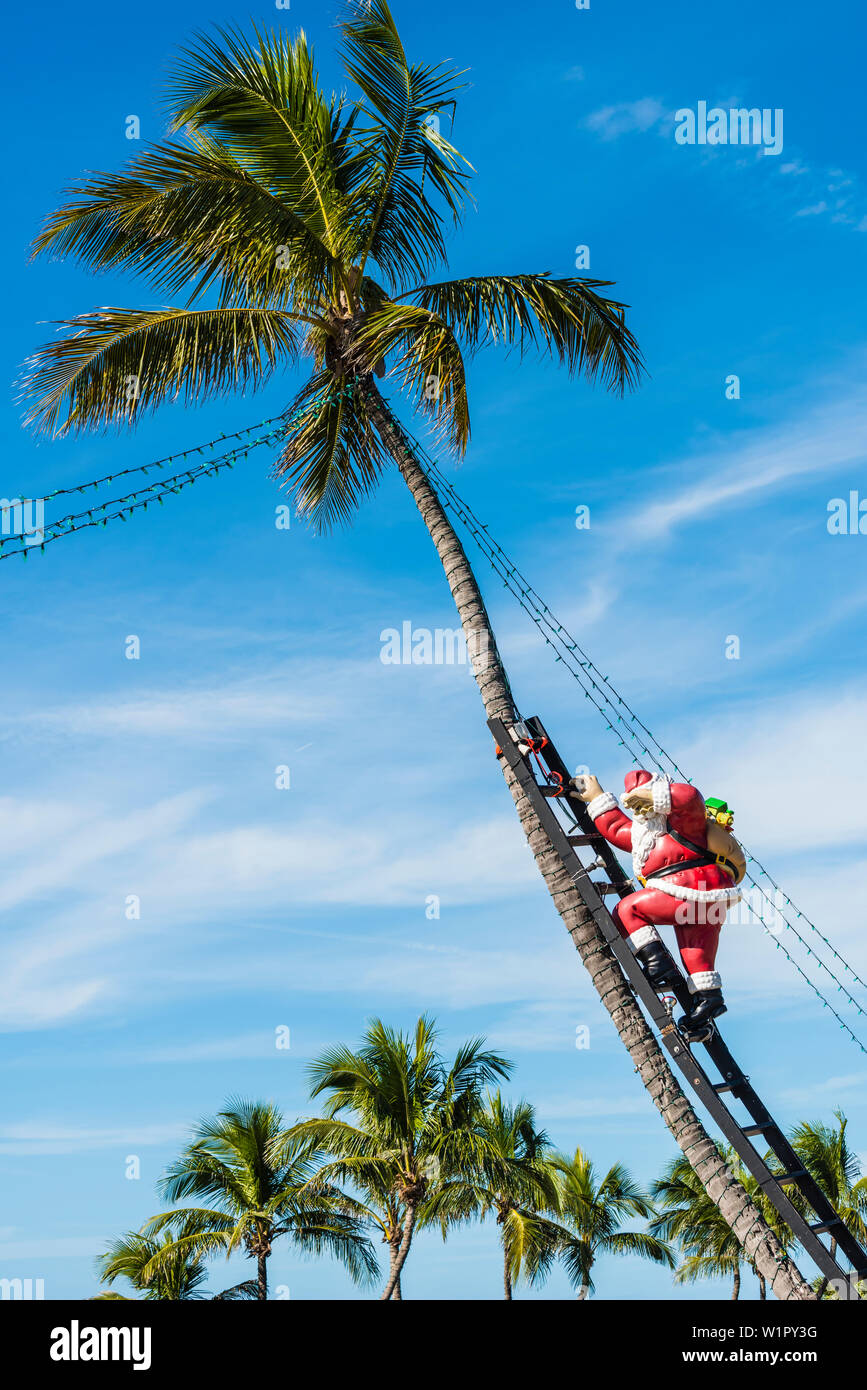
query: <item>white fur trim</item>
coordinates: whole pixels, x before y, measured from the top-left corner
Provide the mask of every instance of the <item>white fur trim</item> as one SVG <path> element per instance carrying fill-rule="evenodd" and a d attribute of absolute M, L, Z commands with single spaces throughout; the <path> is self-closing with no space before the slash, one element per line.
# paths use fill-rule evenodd
<path fill-rule="evenodd" d="M 707 991 L 713 989 L 720 989 L 722 985 L 721 975 L 716 971 L 701 971 L 688 976 L 688 987 L 690 992 Z"/>
<path fill-rule="evenodd" d="M 651 785 L 653 796 L 653 808 L 655 813 L 669 816 L 671 809 L 671 781 L 667 776 L 660 774 L 652 779 Z"/>
<path fill-rule="evenodd" d="M 651 925 L 646 925 L 639 928 L 627 938 L 629 945 L 633 952 L 637 952 L 652 942 L 657 942 L 661 941 L 661 937 L 655 927 Z"/>
<path fill-rule="evenodd" d="M 642 875 L 645 865 L 657 842 L 667 831 L 667 821 L 663 815 L 649 814 L 644 816 L 636 816 L 632 823 L 631 840 L 633 871 L 636 876 Z"/>
<path fill-rule="evenodd" d="M 615 797 L 611 792 L 603 791 L 587 804 L 587 812 L 594 821 L 601 815 L 612 809 L 616 809 L 618 804 Z"/>
<path fill-rule="evenodd" d="M 685 901 L 702 902 L 706 903 L 715 902 L 725 902 L 727 906 L 731 906 L 742 899 L 740 889 L 733 888 L 697 889 L 687 886 L 670 883 L 670 878 L 665 876 L 657 879 L 652 877 L 647 880 L 647 886 Z"/>

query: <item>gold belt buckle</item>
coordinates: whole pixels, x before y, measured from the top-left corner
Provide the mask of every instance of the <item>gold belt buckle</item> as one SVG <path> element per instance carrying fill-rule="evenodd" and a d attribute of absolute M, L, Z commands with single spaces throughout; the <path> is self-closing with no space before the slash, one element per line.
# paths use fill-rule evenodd
<path fill-rule="evenodd" d="M 646 878 L 639 874 L 638 873 L 637 877 L 643 888 L 646 888 L 647 884 Z"/>

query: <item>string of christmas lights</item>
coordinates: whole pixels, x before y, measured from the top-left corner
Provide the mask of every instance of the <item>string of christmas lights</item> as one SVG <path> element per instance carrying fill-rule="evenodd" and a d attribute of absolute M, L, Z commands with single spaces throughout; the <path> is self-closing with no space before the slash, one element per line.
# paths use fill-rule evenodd
<path fill-rule="evenodd" d="M 40 500 L 44 502 L 63 496 L 84 493 L 136 473 L 147 474 L 151 468 L 164 468 L 180 459 L 206 454 L 218 445 L 233 439 L 240 439 L 266 428 L 265 433 L 238 445 L 213 459 L 198 463 L 171 476 L 143 485 L 122 497 L 110 499 L 78 512 L 69 514 L 39 528 L 40 540 L 28 540 L 24 533 L 0 537 L 0 560 L 21 554 L 26 561 L 31 550 L 43 553 L 46 545 L 65 536 L 96 526 L 105 527 L 109 521 L 129 519 L 138 509 L 147 510 L 148 504 L 154 501 L 162 505 L 166 497 L 174 495 L 206 476 L 213 476 L 247 456 L 252 449 L 282 440 L 295 423 L 316 408 L 326 392 L 322 391 L 289 417 L 285 413 L 264 420 L 255 425 L 227 434 L 221 434 L 209 442 L 145 464 L 130 467 L 82 484 L 53 490 Z M 35 499 L 17 498 L 17 507 L 28 505 Z M 11 505 L 5 511 L 15 510 Z"/>

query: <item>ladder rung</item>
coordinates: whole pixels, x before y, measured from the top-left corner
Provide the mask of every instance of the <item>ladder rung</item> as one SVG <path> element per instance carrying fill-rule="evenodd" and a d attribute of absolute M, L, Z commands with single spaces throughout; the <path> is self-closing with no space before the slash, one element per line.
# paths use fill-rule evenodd
<path fill-rule="evenodd" d="M 768 1130 L 777 1128 L 776 1122 L 773 1119 L 741 1129 L 742 1133 L 747 1137 L 752 1137 L 763 1133 Z"/>
<path fill-rule="evenodd" d="M 620 886 L 606 881 L 606 882 L 601 881 L 597 882 L 590 880 L 595 888 L 598 894 L 603 897 L 611 894 L 620 892 Z"/>
<path fill-rule="evenodd" d="M 567 837 L 569 845 L 585 845 L 596 844 L 605 839 L 598 831 L 598 833 L 569 835 Z"/>
<path fill-rule="evenodd" d="M 773 1173 L 774 1180 L 781 1186 L 796 1181 L 801 1178 L 808 1175 L 807 1170 L 802 1168 L 778 1175 Z"/>
<path fill-rule="evenodd" d="M 810 1226 L 811 1231 L 815 1234 L 826 1232 L 833 1228 L 843 1224 L 842 1219 L 838 1216 L 830 1220 L 818 1223 Z"/>
<path fill-rule="evenodd" d="M 567 791 L 566 787 L 543 786 L 537 783 L 537 786 L 542 796 L 550 798 L 558 798 L 564 796 Z"/>
<path fill-rule="evenodd" d="M 742 1076 L 730 1082 L 720 1083 L 713 1084 L 713 1090 L 718 1094 L 733 1091 L 747 1082 L 746 1076 Z"/>

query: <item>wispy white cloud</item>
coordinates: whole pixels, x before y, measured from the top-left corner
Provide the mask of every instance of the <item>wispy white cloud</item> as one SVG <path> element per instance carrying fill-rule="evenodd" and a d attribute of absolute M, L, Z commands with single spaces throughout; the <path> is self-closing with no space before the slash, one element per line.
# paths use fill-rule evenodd
<path fill-rule="evenodd" d="M 589 114 L 584 120 L 583 125 L 606 141 L 614 140 L 625 134 L 649 131 L 660 125 L 671 113 L 657 98 L 645 97 L 633 101 L 608 105 Z"/>
<path fill-rule="evenodd" d="M 105 1249 L 108 1242 L 107 1236 L 49 1237 L 45 1238 L 29 1237 L 18 1240 L 10 1240 L 0 1241 L 0 1260 L 15 1260 L 87 1258 L 95 1258 Z M 50 1285 L 46 1285 L 45 1293 L 50 1297 Z"/>
<path fill-rule="evenodd" d="M 752 430 L 736 444 L 728 438 L 709 450 L 677 461 L 674 467 L 680 480 L 699 479 L 694 483 L 681 481 L 660 496 L 658 486 L 649 489 L 654 499 L 628 516 L 619 537 L 623 545 L 654 538 L 691 519 L 796 486 L 802 479 L 864 462 L 867 457 L 867 392 L 858 387 L 845 396 L 827 400 L 797 418 Z"/>
<path fill-rule="evenodd" d="M 782 1098 L 787 1104 L 801 1106 L 813 1105 L 825 1112 L 830 1098 L 835 1104 L 847 1105 L 867 1100 L 867 1070 L 859 1072 L 832 1076 L 810 1084 L 790 1088 L 782 1092 Z"/>
<path fill-rule="evenodd" d="M 727 799 L 738 808 L 739 827 L 747 840 L 774 851 L 815 854 L 823 849 L 862 843 L 865 837 L 863 800 L 867 771 L 867 742 L 858 731 L 867 727 L 867 689 L 857 687 L 847 690 L 819 689 L 799 698 L 787 695 L 733 708 L 728 715 L 716 713 L 712 726 L 682 752 L 685 767 L 702 768 L 704 777 L 726 787 Z"/>
<path fill-rule="evenodd" d="M 128 1125 L 108 1128 L 95 1128 L 59 1125 L 54 1122 L 34 1119 L 29 1121 L 18 1121 L 0 1126 L 0 1152 L 9 1155 L 40 1155 L 67 1154 L 103 1150 L 113 1150 L 135 1152 L 141 1148 L 178 1142 L 187 1135 L 190 1128 L 189 1121 L 172 1124 L 139 1124 L 131 1121 Z"/>
<path fill-rule="evenodd" d="M 232 737 L 247 738 L 250 732 L 282 723 L 308 727 L 334 717 L 341 710 L 340 692 L 319 688 L 314 697 L 280 679 L 282 673 L 276 670 L 271 676 L 219 684 L 200 684 L 170 691 L 153 687 L 132 698 L 118 695 L 77 704 L 63 704 L 20 715 L 14 724 L 31 724 L 42 729 L 79 736 L 116 737 L 143 736 L 160 739 L 181 737 L 202 740 Z"/>

